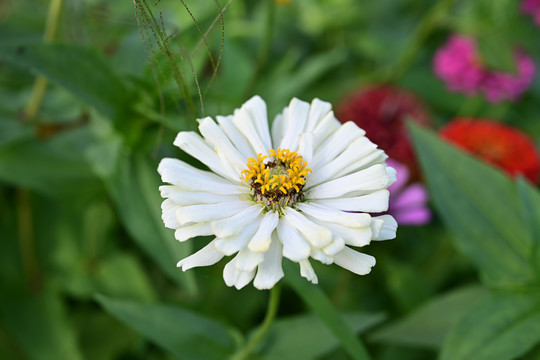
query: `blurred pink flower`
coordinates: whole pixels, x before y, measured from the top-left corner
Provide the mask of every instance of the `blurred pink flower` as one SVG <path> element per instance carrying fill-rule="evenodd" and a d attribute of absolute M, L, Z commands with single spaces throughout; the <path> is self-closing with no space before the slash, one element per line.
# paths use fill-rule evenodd
<path fill-rule="evenodd" d="M 444 46 L 437 51 L 434 58 L 434 71 L 447 85 L 451 91 L 463 92 L 469 95 L 482 93 L 489 102 L 495 103 L 507 100 L 515 101 L 531 84 L 535 74 L 535 63 L 523 51 L 515 51 L 516 74 L 502 72 L 488 69 L 484 65 L 480 55 L 476 49 L 476 44 L 473 39 L 460 35 L 453 35 Z"/>
<path fill-rule="evenodd" d="M 540 0 L 525 0 L 521 3 L 521 7 L 522 11 L 533 16 L 534 20 L 535 20 L 536 24 L 540 26 Z"/>
<path fill-rule="evenodd" d="M 427 205 L 428 197 L 427 189 L 420 183 L 415 183 L 409 184 L 410 174 L 409 169 L 404 165 L 394 160 L 388 159 L 386 163 L 397 171 L 397 181 L 388 188 L 390 192 L 390 203 L 388 213 L 394 217 L 400 225 L 423 225 L 429 222 L 431 218 L 431 212 Z"/>

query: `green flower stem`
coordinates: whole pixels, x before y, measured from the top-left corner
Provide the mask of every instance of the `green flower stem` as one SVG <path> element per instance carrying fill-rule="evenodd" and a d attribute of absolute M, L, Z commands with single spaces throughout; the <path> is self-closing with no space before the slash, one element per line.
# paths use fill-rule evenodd
<path fill-rule="evenodd" d="M 37 76 L 33 87 L 30 99 L 24 111 L 26 120 L 30 122 L 34 122 L 42 104 L 48 82 L 46 78 L 42 76 Z M 62 0 L 51 0 L 45 26 L 44 37 L 44 43 L 51 43 L 54 39 L 58 25 L 62 4 Z"/>
<path fill-rule="evenodd" d="M 281 290 L 279 282 L 270 291 L 270 298 L 269 300 L 266 314 L 262 324 L 256 331 L 243 348 L 242 348 L 231 357 L 231 360 L 241 360 L 248 359 L 250 354 L 254 351 L 261 341 L 265 336 L 273 322 L 276 316 L 279 303 L 280 296 Z"/>

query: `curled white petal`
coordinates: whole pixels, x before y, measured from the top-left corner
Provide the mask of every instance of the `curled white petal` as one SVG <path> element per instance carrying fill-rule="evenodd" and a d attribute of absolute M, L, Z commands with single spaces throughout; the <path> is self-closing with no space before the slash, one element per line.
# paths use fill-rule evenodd
<path fill-rule="evenodd" d="M 291 226 L 285 221 L 280 221 L 277 228 L 278 236 L 281 241 L 283 245 L 283 256 L 293 261 L 298 262 L 306 259 L 309 257 L 311 249 L 310 246 L 298 232 L 295 228 Z"/>
<path fill-rule="evenodd" d="M 249 207 L 250 203 L 246 201 L 239 201 L 224 203 L 217 206 L 214 204 L 190 205 L 191 206 L 178 207 L 176 211 L 176 218 L 179 224 L 182 225 L 193 222 L 210 222 L 232 216 Z"/>
<path fill-rule="evenodd" d="M 318 156 L 314 158 L 312 164 L 309 165 L 314 169 L 320 168 L 324 165 L 329 163 L 356 139 L 364 136 L 365 132 L 352 122 L 347 122 L 340 127 L 319 146 L 315 150 Z"/>
<path fill-rule="evenodd" d="M 321 250 L 325 253 L 325 254 L 329 256 L 333 256 L 339 252 L 344 248 L 345 244 L 345 242 L 343 238 L 339 236 L 336 237 L 335 236 L 333 242 Z"/>
<path fill-rule="evenodd" d="M 350 193 L 359 192 L 370 192 L 386 188 L 388 185 L 390 179 L 386 170 L 386 166 L 381 164 L 376 164 L 364 170 L 329 181 L 311 188 L 309 194 L 311 198 L 319 199 L 340 197 Z"/>
<path fill-rule="evenodd" d="M 343 250 L 334 256 L 334 262 L 338 265 L 356 274 L 361 275 L 365 275 L 369 273 L 371 269 L 376 264 L 375 258 L 369 255 L 358 252 L 347 247 L 346 246 Z"/>
<path fill-rule="evenodd" d="M 247 285 L 250 281 L 251 282 L 255 275 L 255 270 L 247 271 L 239 270 L 236 266 L 236 257 L 224 266 L 223 277 L 226 285 L 231 287 L 233 286 L 238 289 L 240 289 Z"/>
<path fill-rule="evenodd" d="M 257 231 L 248 245 L 249 249 L 254 252 L 264 252 L 268 250 L 272 241 L 271 237 L 274 230 L 277 226 L 279 221 L 279 214 L 276 212 L 267 212 L 260 223 Z"/>
<path fill-rule="evenodd" d="M 315 223 L 308 219 L 303 215 L 291 208 L 287 207 L 285 211 L 284 219 L 293 227 L 297 229 L 307 241 L 317 248 L 321 248 L 327 245 L 331 242 L 332 238 L 331 232 L 327 229 Z"/>
<path fill-rule="evenodd" d="M 161 206 L 162 212 L 162 219 L 164 223 L 165 227 L 172 229 L 177 229 L 180 225 L 176 217 L 176 212 L 180 207 L 169 199 L 167 199 L 162 202 Z"/>
<path fill-rule="evenodd" d="M 222 259 L 224 255 L 214 247 L 214 240 L 200 250 L 184 259 L 178 262 L 177 267 L 181 267 L 183 271 L 185 271 L 194 267 L 208 266 L 213 265 Z"/>
<path fill-rule="evenodd" d="M 241 228 L 239 232 L 233 235 L 227 237 L 221 238 L 216 238 L 215 243 L 215 247 L 223 253 L 228 256 L 233 255 L 241 250 L 246 246 L 257 230 L 258 222 L 253 222 Z"/>
<path fill-rule="evenodd" d="M 312 217 L 313 217 L 322 221 L 335 223 L 350 227 L 362 227 L 369 226 L 371 219 L 371 215 L 364 213 L 350 213 L 342 211 L 337 211 L 334 209 L 314 202 L 312 203 L 302 203 L 298 205 L 298 209 Z"/>
<path fill-rule="evenodd" d="M 383 189 L 359 196 L 347 197 L 328 199 L 321 199 L 317 201 L 317 204 L 330 207 L 339 210 L 346 211 L 369 212 L 376 213 L 383 212 L 388 210 L 389 196 L 390 195 L 389 190 Z"/>
<path fill-rule="evenodd" d="M 173 202 L 178 205 L 183 205 L 210 204 L 214 204 L 231 201 L 238 200 L 242 197 L 238 194 L 232 195 L 226 195 L 216 194 L 209 192 L 201 192 L 187 191 L 175 185 L 164 185 L 159 187 L 160 192 L 162 197 L 170 199 Z"/>
<path fill-rule="evenodd" d="M 192 225 L 184 226 L 180 227 L 175 230 L 175 237 L 178 241 L 182 242 L 194 237 L 199 236 L 205 236 L 213 234 L 210 223 L 204 222 L 193 224 Z"/>
<path fill-rule="evenodd" d="M 322 101 L 316 98 L 311 103 L 308 116 L 307 122 L 305 126 L 305 130 L 303 131 L 309 132 L 313 131 L 326 115 L 331 112 L 331 104 L 327 102 Z"/>
<path fill-rule="evenodd" d="M 285 127 L 284 136 L 279 145 L 280 148 L 285 148 L 296 152 L 298 148 L 298 134 L 303 133 L 308 119 L 309 107 L 308 103 L 295 98 L 293 98 L 288 107 L 285 108 L 283 114 L 283 119 Z"/>
<path fill-rule="evenodd" d="M 264 254 L 264 258 L 262 262 L 258 267 L 257 273 L 254 280 L 254 286 L 259 289 L 271 289 L 284 275 L 282 267 L 282 246 L 278 239 L 274 237 L 269 248 Z"/>
<path fill-rule="evenodd" d="M 306 278 L 306 279 L 314 284 L 318 284 L 318 279 L 316 274 L 310 262 L 306 259 L 299 262 L 300 266 L 300 272 L 302 277 Z"/>
<path fill-rule="evenodd" d="M 217 237 L 224 238 L 232 235 L 239 232 L 239 231 L 250 223 L 255 222 L 259 224 L 261 219 L 255 221 L 259 216 L 262 210 L 262 207 L 258 205 L 253 205 L 247 207 L 241 211 L 229 217 L 219 220 L 211 222 L 212 229 L 214 233 Z"/>
<path fill-rule="evenodd" d="M 383 224 L 381 229 L 377 237 L 374 237 L 373 240 L 384 240 L 395 239 L 398 225 L 396 220 L 390 215 L 381 215 L 383 216 L 374 217 L 374 219 L 383 220 Z"/>
<path fill-rule="evenodd" d="M 177 186 L 185 190 L 210 192 L 210 193 L 230 195 L 231 194 L 241 194 L 244 190 L 240 184 L 235 184 L 225 180 L 225 179 L 207 171 L 200 170 L 178 159 L 164 158 L 159 164 L 158 169 L 163 181 Z"/>

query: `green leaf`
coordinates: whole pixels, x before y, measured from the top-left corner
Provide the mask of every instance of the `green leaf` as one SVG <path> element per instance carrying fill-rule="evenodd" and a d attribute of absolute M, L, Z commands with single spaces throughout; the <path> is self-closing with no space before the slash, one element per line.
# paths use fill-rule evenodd
<path fill-rule="evenodd" d="M 3 292 L 0 298 L 2 305 L 0 309 L 0 326 L 16 344 L 19 353 L 24 355 L 25 359 L 47 360 L 66 359 L 74 360 L 83 359 L 77 346 L 75 337 L 68 320 L 66 311 L 58 293 L 49 287 L 36 292 L 23 292 L 12 288 Z"/>
<path fill-rule="evenodd" d="M 97 50 L 75 45 L 57 44 L 37 44 L 4 45 L 0 46 L 0 57 L 16 65 L 22 66 L 35 73 L 44 76 L 53 82 L 66 88 L 85 102 L 94 107 L 108 117 L 117 117 L 124 112 L 126 107 L 129 103 L 131 96 L 124 85 L 110 67 L 102 55 Z"/>
<path fill-rule="evenodd" d="M 505 38 L 502 34 L 492 32 L 478 37 L 477 40 L 478 49 L 481 55 L 482 61 L 491 69 L 511 73 L 516 73 L 516 66 L 514 56 L 513 47 L 511 43 L 505 40 Z"/>
<path fill-rule="evenodd" d="M 108 191 L 113 199 L 120 217 L 129 233 L 136 242 L 161 268 L 169 277 L 185 287 L 191 293 L 196 293 L 196 284 L 193 272 L 183 272 L 175 266 L 178 261 L 191 254 L 191 247 L 189 243 L 183 244 L 178 243 L 174 237 L 173 231 L 164 227 L 161 217 L 161 199 L 159 195 L 160 180 L 157 171 L 157 164 L 153 166 L 150 161 L 142 156 L 119 156 L 116 171 L 113 175 L 105 179 Z"/>
<path fill-rule="evenodd" d="M 530 260 L 535 267 L 535 268 L 540 278 L 540 192 L 523 178 L 519 178 L 517 182 L 522 208 L 522 212 L 521 212 L 526 224 L 526 228 L 533 243 L 533 249 Z"/>
<path fill-rule="evenodd" d="M 399 344 L 439 349 L 443 345 L 445 338 L 454 325 L 475 305 L 486 297 L 487 293 L 484 289 L 478 286 L 472 286 L 459 289 L 432 299 L 432 300 L 401 320 L 389 324 L 379 329 L 369 337 L 370 340 Z"/>
<path fill-rule="evenodd" d="M 334 307 L 328 298 L 318 286 L 312 284 L 298 274 L 299 270 L 294 267 L 293 262 L 283 261 L 284 270 L 287 275 L 285 279 L 288 283 L 303 300 L 316 314 L 340 341 L 343 347 L 353 359 L 365 360 L 369 358 L 362 342 L 357 338 L 355 334 L 343 319 Z"/>
<path fill-rule="evenodd" d="M 100 187 L 99 179 L 95 176 L 83 155 L 84 150 L 88 143 L 93 141 L 90 131 L 84 129 L 71 130 L 58 134 L 48 139 L 39 139 L 33 136 L 28 136 L 0 145 L 0 179 L 9 183 L 29 188 L 51 196 L 57 196 L 72 197 L 74 201 L 85 201 L 81 198 L 91 198 Z"/>
<path fill-rule="evenodd" d="M 167 350 L 174 356 L 180 359 L 206 360 L 217 359 L 225 359 L 233 352 L 235 344 L 233 337 L 229 329 L 219 323 L 183 308 L 160 305 L 146 304 L 109 298 L 99 295 L 97 299 L 107 312 L 134 329 L 148 339 Z"/>
<path fill-rule="evenodd" d="M 490 297 L 473 308 L 458 324 L 449 335 L 442 350 L 440 360 L 500 360 L 515 359 L 533 347 L 540 339 L 540 299 L 536 296 L 514 294 L 494 296 Z"/>
<path fill-rule="evenodd" d="M 328 352 L 339 345 L 339 340 L 325 325 L 318 317 L 311 315 L 303 315 L 277 320 L 272 326 L 267 336 L 269 340 L 262 352 L 262 359 L 269 360 L 285 360 L 308 359 L 320 358 L 324 354 Z M 384 320 L 383 314 L 347 313 L 341 316 L 343 322 L 355 333 L 362 332 Z"/>
<path fill-rule="evenodd" d="M 529 261 L 532 250 L 532 244 L 520 215 L 520 205 L 516 196 L 515 183 L 499 171 L 439 140 L 436 135 L 411 123 L 410 127 L 417 153 L 429 186 L 431 198 L 449 229 L 456 235 L 455 239 L 458 246 L 479 268 L 484 278 L 489 284 L 499 286 L 521 286 L 535 281 L 534 271 Z"/>

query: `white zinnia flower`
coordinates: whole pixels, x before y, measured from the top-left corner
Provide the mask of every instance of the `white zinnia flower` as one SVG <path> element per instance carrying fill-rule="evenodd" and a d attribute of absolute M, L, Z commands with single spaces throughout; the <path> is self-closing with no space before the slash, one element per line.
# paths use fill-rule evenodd
<path fill-rule="evenodd" d="M 299 263 L 301 275 L 316 284 L 318 279 L 308 259 L 312 258 L 326 264 L 336 264 L 360 275 L 368 274 L 375 263 L 375 258 L 352 249 L 369 244 L 371 240 L 383 240 L 395 238 L 397 223 L 390 215 L 373 217 L 365 212 L 381 213 L 387 210 L 389 195 L 387 187 L 395 181 L 395 170 L 385 164 L 386 154 L 365 137 L 365 132 L 351 121 L 341 125 L 332 112 L 330 104 L 316 99 L 310 104 L 294 98 L 273 123 L 271 133 L 268 125 L 266 103 L 256 95 L 230 116 L 217 116 L 217 123 L 209 117 L 199 120 L 200 135 L 194 132 L 179 132 L 174 144 L 207 166 L 211 171 L 200 170 L 178 159 L 166 158 L 161 161 L 158 169 L 163 181 L 170 184 L 161 187 L 163 218 L 166 227 L 175 229 L 176 240 L 185 241 L 195 236 L 214 235 L 214 239 L 202 249 L 177 263 L 184 271 L 193 267 L 213 265 L 226 256 L 236 255 L 225 267 L 223 275 L 226 284 L 240 289 L 254 279 L 254 286 L 260 289 L 270 289 L 283 277 L 282 256 Z"/>

